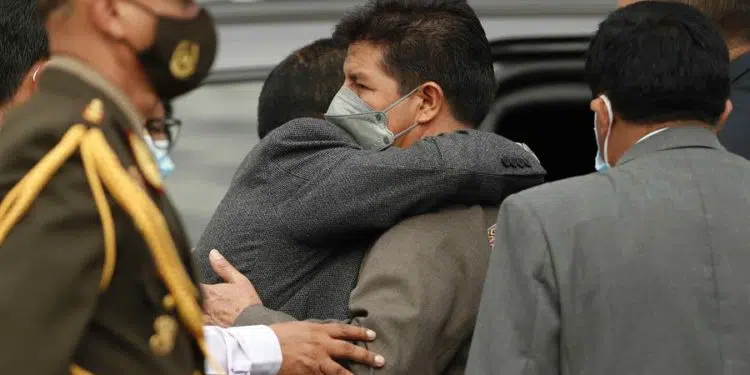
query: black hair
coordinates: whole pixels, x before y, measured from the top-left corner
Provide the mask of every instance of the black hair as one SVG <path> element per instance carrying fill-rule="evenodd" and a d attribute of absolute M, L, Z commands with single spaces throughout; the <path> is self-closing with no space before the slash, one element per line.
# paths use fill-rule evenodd
<path fill-rule="evenodd" d="M 5 104 L 14 97 L 24 78 L 34 64 L 41 60 L 49 57 L 47 34 L 34 1 L 30 0 L 3 0 L 0 5 L 0 104 Z"/>
<path fill-rule="evenodd" d="M 672 121 L 698 121 L 715 125 L 725 108 L 725 103 L 729 95 L 728 50 L 720 33 L 708 18 L 693 7 L 681 3 L 658 1 L 641 1 L 619 9 L 612 13 L 599 25 L 599 29 L 591 43 L 585 67 L 588 83 L 594 96 L 606 94 L 610 100 L 616 114 L 626 121 L 643 124 L 650 124 Z"/>
<path fill-rule="evenodd" d="M 345 16 L 336 27 L 334 36 L 344 38 L 348 43 L 367 42 L 382 46 L 384 55 L 383 62 L 386 72 L 398 81 L 401 96 L 427 81 L 436 82 L 442 89 L 455 118 L 459 121 L 475 126 L 479 125 L 488 112 L 494 97 L 496 86 L 492 64 L 492 55 L 485 32 L 474 10 L 463 0 L 371 0 L 365 5 L 356 9 Z"/>
<path fill-rule="evenodd" d="M 258 134 L 261 139 L 273 130 L 291 120 L 302 117 L 322 118 L 333 98 L 344 83 L 343 66 L 347 51 L 347 44 L 342 41 L 327 38 L 318 40 L 296 51 L 286 58 L 272 70 L 264 83 L 259 97 L 258 108 Z"/>

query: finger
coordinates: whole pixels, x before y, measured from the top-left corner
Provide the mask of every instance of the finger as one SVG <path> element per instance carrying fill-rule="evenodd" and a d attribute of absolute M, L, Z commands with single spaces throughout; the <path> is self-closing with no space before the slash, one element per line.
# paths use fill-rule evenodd
<path fill-rule="evenodd" d="M 332 357 L 339 359 L 346 359 L 372 367 L 379 368 L 385 364 L 385 358 L 381 355 L 373 353 L 364 348 L 345 341 L 335 340 L 328 346 L 328 351 Z"/>
<path fill-rule="evenodd" d="M 326 324 L 324 330 L 333 338 L 351 341 L 371 341 L 376 338 L 376 334 L 374 331 L 361 327 L 344 324 Z"/>
<path fill-rule="evenodd" d="M 344 368 L 344 367 L 332 360 L 329 358 L 325 360 L 320 364 L 320 370 L 323 374 L 328 375 L 354 375 L 349 371 Z"/>
<path fill-rule="evenodd" d="M 230 283 L 242 282 L 243 280 L 247 280 L 243 274 L 236 270 L 219 252 L 220 251 L 214 249 L 210 251 L 209 258 L 212 268 L 225 282 Z"/>

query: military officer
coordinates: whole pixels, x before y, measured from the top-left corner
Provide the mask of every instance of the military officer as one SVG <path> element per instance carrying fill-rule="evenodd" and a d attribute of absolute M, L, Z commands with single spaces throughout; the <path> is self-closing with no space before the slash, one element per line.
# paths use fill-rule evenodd
<path fill-rule="evenodd" d="M 46 24 L 53 56 L 39 79 L 38 91 L 27 103 L 8 114 L 0 139 L 0 232 L 0 316 L 6 324 L 0 337 L 0 374 L 141 374 L 186 375 L 202 373 L 204 368 L 202 322 L 199 295 L 192 276 L 188 243 L 174 208 L 164 193 L 162 179 L 143 126 L 147 114 L 161 101 L 171 99 L 196 88 L 212 66 L 216 50 L 216 32 L 211 18 L 205 10 L 186 0 L 38 0 Z"/>

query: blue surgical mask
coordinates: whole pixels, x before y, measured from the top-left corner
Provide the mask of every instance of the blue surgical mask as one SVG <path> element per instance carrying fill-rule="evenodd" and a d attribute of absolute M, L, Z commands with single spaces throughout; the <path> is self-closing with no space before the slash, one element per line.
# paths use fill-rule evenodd
<path fill-rule="evenodd" d="M 391 146 L 397 139 L 403 136 L 416 127 L 418 123 L 413 124 L 403 131 L 395 134 L 388 128 L 388 112 L 414 94 L 420 88 L 418 87 L 394 102 L 382 111 L 375 111 L 354 92 L 346 87 L 342 87 L 333 99 L 325 115 L 327 121 L 347 131 L 359 145 L 368 150 L 381 150 Z"/>
<path fill-rule="evenodd" d="M 152 153 L 158 167 L 161 177 L 165 179 L 174 171 L 175 165 L 168 152 L 169 140 L 154 140 L 150 135 L 145 135 L 144 138 L 149 148 Z"/>
<path fill-rule="evenodd" d="M 604 140 L 603 151 L 604 155 L 602 155 L 602 150 L 600 147 L 599 135 L 597 129 L 598 120 L 596 112 L 594 116 L 594 131 L 597 147 L 597 152 L 595 158 L 595 168 L 597 172 L 603 172 L 611 167 L 606 156 L 608 156 L 608 142 L 613 122 L 613 113 L 611 103 L 605 94 L 600 96 L 600 97 L 605 104 L 608 116 L 608 128 L 607 135 Z"/>

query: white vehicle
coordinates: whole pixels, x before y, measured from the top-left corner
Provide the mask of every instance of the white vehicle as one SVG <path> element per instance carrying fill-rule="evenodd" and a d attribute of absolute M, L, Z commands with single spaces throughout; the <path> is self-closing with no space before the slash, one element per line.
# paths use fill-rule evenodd
<path fill-rule="evenodd" d="M 348 9 L 366 2 L 362 0 L 296 0 L 228 1 L 203 1 L 215 17 L 219 30 L 219 52 L 214 71 L 205 86 L 176 102 L 174 111 L 184 124 L 174 155 L 178 168 L 168 181 L 172 196 L 184 215 L 188 232 L 196 241 L 225 192 L 236 168 L 257 141 L 256 120 L 257 99 L 266 73 L 292 51 L 319 38 L 329 37 L 335 25 Z M 481 19 L 493 49 L 498 87 L 496 104 L 481 127 L 530 146 L 548 170 L 550 180 L 592 172 L 595 149 L 592 115 L 587 106 L 591 96 L 583 76 L 584 55 L 591 35 L 600 21 L 616 6 L 616 0 L 468 0 Z"/>

